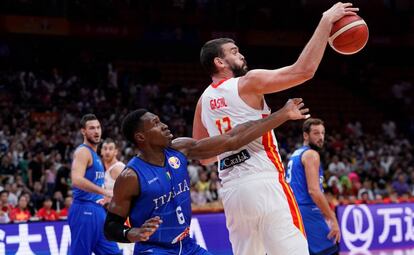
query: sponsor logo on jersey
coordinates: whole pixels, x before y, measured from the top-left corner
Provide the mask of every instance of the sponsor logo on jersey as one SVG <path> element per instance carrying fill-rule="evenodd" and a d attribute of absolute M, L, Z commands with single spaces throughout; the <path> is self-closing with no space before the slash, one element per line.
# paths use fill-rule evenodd
<path fill-rule="evenodd" d="M 243 163 L 251 157 L 249 153 L 245 148 L 244 150 L 243 150 L 236 154 L 234 154 L 220 160 L 220 170 L 223 170 L 231 167 L 235 165 Z"/>
<path fill-rule="evenodd" d="M 169 158 L 168 161 L 169 164 L 172 168 L 177 169 L 180 167 L 181 163 L 179 159 L 177 157 L 173 156 Z"/>
<path fill-rule="evenodd" d="M 210 104 L 211 110 L 214 110 L 222 108 L 227 107 L 227 105 L 225 101 L 225 99 L 226 98 L 222 97 L 217 99 L 212 99 L 210 100 Z"/>

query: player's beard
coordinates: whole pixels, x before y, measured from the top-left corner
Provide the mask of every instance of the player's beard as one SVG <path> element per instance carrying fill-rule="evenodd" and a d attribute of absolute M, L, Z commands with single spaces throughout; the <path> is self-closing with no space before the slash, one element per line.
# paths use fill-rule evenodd
<path fill-rule="evenodd" d="M 243 76 L 248 72 L 248 68 L 246 62 L 244 62 L 244 64 L 240 66 L 234 65 L 236 64 L 231 64 L 230 67 L 233 73 L 234 77 L 239 77 Z"/>
<path fill-rule="evenodd" d="M 320 147 L 314 143 L 310 142 L 309 143 L 309 147 L 314 150 L 320 153 L 322 151 L 323 147 L 323 144 L 322 147 Z"/>
<path fill-rule="evenodd" d="M 86 138 L 86 139 L 90 144 L 97 145 L 101 142 L 101 139 L 98 139 L 100 140 L 96 142 L 95 139 L 87 137 Z"/>

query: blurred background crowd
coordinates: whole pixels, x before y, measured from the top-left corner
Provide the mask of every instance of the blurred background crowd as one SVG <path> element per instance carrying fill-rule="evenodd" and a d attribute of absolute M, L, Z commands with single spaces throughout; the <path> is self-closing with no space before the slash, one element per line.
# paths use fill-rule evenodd
<path fill-rule="evenodd" d="M 114 138 L 119 144 L 119 159 L 125 163 L 136 153 L 120 134 L 120 123 L 128 111 L 143 107 L 159 115 L 176 136 L 191 136 L 193 114 L 198 97 L 210 82 L 198 63 L 198 56 L 201 45 L 208 39 L 224 36 L 235 39 L 251 68 L 275 68 L 290 64 L 296 59 L 317 23 L 322 11 L 331 6 L 325 1 L 289 1 L 275 4 L 271 1 L 223 1 L 201 0 L 141 1 L 116 0 L 88 1 L 19 0 L 15 1 L 1 1 L 0 10 L 0 108 L 0 223 L 34 220 L 52 220 L 65 219 L 72 200 L 71 195 L 70 167 L 73 151 L 83 140 L 78 128 L 80 117 L 86 113 L 95 113 L 101 122 L 104 138 Z M 311 81 L 297 88 L 265 97 L 270 107 L 277 111 L 289 97 L 302 97 L 314 117 L 324 119 L 326 128 L 325 146 L 320 156 L 325 170 L 324 188 L 332 206 L 351 203 L 393 203 L 414 201 L 414 101 L 414 65 L 409 61 L 414 43 L 414 0 L 385 1 L 355 1 L 370 29 L 371 37 L 366 49 L 354 56 L 341 56 L 328 49 L 317 74 Z M 217 165 L 203 166 L 192 160 L 187 168 L 191 178 L 191 196 L 195 211 L 221 210 Z M 301 122 L 290 122 L 275 130 L 285 167 L 291 153 L 302 144 Z M 380 13 L 384 19 L 373 19 Z"/>

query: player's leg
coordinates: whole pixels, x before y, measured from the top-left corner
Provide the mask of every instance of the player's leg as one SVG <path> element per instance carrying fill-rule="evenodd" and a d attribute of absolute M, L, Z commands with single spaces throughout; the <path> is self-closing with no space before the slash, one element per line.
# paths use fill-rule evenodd
<path fill-rule="evenodd" d="M 121 250 L 119 248 L 117 243 L 115 242 L 109 241 L 105 238 L 104 233 L 104 226 L 106 214 L 105 210 L 101 207 L 97 207 L 93 210 L 95 210 L 94 215 L 94 220 L 96 225 L 95 234 L 97 237 L 97 242 L 93 250 L 96 255 L 115 255 L 122 254 Z"/>
<path fill-rule="evenodd" d="M 71 232 L 71 244 L 70 248 L 71 250 L 71 254 L 92 254 L 92 248 L 96 242 L 96 238 L 93 234 L 92 229 L 90 224 L 91 218 L 91 211 L 87 206 L 74 203 L 71 206 L 68 216 L 68 221 Z"/>
<path fill-rule="evenodd" d="M 227 188 L 223 188 L 221 192 L 223 197 L 223 202 L 226 218 L 226 224 L 229 231 L 229 235 L 234 255 L 265 254 L 261 236 L 258 230 L 258 221 L 260 208 L 256 206 L 256 201 L 254 196 L 255 192 L 247 187 L 250 185 L 245 185 L 246 189 L 240 187 L 232 188 L 234 187 Z"/>
<path fill-rule="evenodd" d="M 308 244 L 305 236 L 293 222 L 292 216 L 290 215 L 289 211 L 283 210 L 278 210 L 265 216 L 261 225 L 263 233 L 263 240 L 265 248 L 267 255 L 304 255 L 309 254 L 308 249 Z"/>
<path fill-rule="evenodd" d="M 304 232 L 304 229 L 299 209 L 290 187 L 285 183 L 283 177 L 262 181 L 261 204 L 265 205 L 265 209 L 266 213 L 262 216 L 260 223 L 260 231 L 262 234 L 265 248 L 268 255 L 303 255 L 308 254 L 308 246 Z"/>
<path fill-rule="evenodd" d="M 318 207 L 314 206 L 300 206 L 300 208 L 304 223 L 308 241 L 309 245 L 309 250 L 310 254 L 332 255 L 338 252 L 338 246 L 334 242 L 334 241 L 327 238 L 330 230 L 325 220 Z"/>

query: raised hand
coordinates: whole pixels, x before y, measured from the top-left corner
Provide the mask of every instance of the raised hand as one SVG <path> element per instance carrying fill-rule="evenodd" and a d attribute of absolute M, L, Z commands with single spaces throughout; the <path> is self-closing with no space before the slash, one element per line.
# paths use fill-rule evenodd
<path fill-rule="evenodd" d="M 127 238 L 132 242 L 138 242 L 147 241 L 150 237 L 159 227 L 162 222 L 163 221 L 159 218 L 161 217 L 156 216 L 145 221 L 140 228 L 132 228 L 128 233 Z"/>
<path fill-rule="evenodd" d="M 323 13 L 324 17 L 325 17 L 332 23 L 336 22 L 338 20 L 347 15 L 356 15 L 356 12 L 359 11 L 359 8 L 351 7 L 354 5 L 351 3 L 346 3 L 338 2 L 329 9 Z"/>
<path fill-rule="evenodd" d="M 306 119 L 310 117 L 310 114 L 306 114 L 310 111 L 309 110 L 308 108 L 301 109 L 304 107 L 303 99 L 301 98 L 292 98 L 294 99 L 289 99 L 283 108 L 283 110 L 285 110 L 287 114 L 289 119 L 291 120 Z"/>

